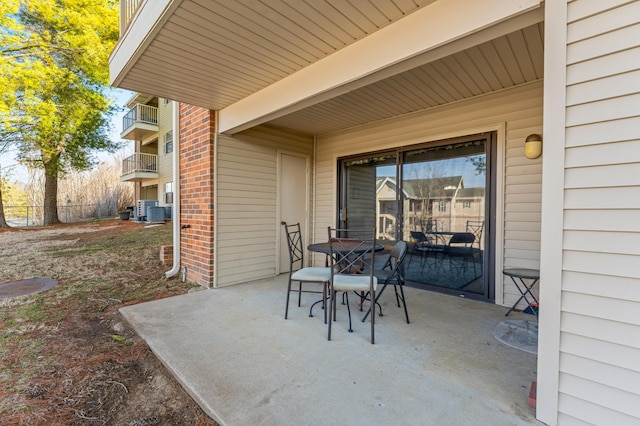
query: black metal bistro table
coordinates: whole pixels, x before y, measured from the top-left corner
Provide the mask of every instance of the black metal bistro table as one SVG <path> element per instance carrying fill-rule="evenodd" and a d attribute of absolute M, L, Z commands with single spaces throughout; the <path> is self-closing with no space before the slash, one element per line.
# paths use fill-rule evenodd
<path fill-rule="evenodd" d="M 537 317 L 538 317 L 538 301 L 533 294 L 532 290 L 540 278 L 540 273 L 538 269 L 520 268 L 507 268 L 503 270 L 503 274 L 510 277 L 521 295 L 520 297 L 507 312 L 504 316 L 508 316 L 516 307 L 520 301 L 524 299 Z M 529 295 L 532 300 L 529 300 Z M 535 303 L 535 308 L 532 304 Z"/>
<path fill-rule="evenodd" d="M 371 249 L 369 244 L 364 244 L 360 241 L 354 241 L 352 245 L 344 241 L 340 245 L 341 249 L 348 253 L 352 251 L 355 253 L 362 253 Z M 329 265 L 329 257 L 331 254 L 331 250 L 329 242 L 323 242 L 321 243 L 317 243 L 311 244 L 307 247 L 309 251 L 326 254 L 325 265 L 327 268 Z M 374 247 L 375 252 L 384 250 L 384 245 L 376 243 Z M 313 316 L 312 312 L 315 305 L 322 302 L 324 307 L 324 300 L 320 300 L 312 304 L 309 315 L 311 317 Z"/>
<path fill-rule="evenodd" d="M 348 242 L 342 241 L 340 244 L 341 249 L 346 251 L 354 249 L 354 253 L 361 253 L 370 250 L 370 246 L 362 244 L 360 241 L 354 241 L 352 247 Z M 321 243 L 317 243 L 311 244 L 307 247 L 309 251 L 313 252 L 322 253 L 329 255 L 331 254 L 331 251 L 329 242 L 323 242 Z M 380 251 L 384 249 L 384 245 L 376 243 L 374 247 L 374 251 Z"/>

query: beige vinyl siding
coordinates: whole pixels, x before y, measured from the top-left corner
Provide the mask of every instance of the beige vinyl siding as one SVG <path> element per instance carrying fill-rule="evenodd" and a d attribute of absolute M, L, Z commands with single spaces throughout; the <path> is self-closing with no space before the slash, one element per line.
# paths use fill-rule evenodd
<path fill-rule="evenodd" d="M 172 103 L 165 104 L 164 99 L 159 97 L 158 102 L 158 124 L 159 128 L 158 135 L 158 199 L 160 205 L 165 205 L 165 183 L 173 181 L 173 153 L 165 154 L 165 134 L 171 131 L 173 123 Z M 174 149 L 176 145 L 174 136 Z"/>
<path fill-rule="evenodd" d="M 640 423 L 640 284 L 640 223 L 640 60 L 640 2 L 592 2 L 577 1 L 569 3 L 568 14 L 566 142 L 562 293 L 560 335 L 560 363 L 558 421 L 563 424 L 587 423 L 627 425 Z"/>
<path fill-rule="evenodd" d="M 401 117 L 371 124 L 347 131 L 317 137 L 316 182 L 316 227 L 314 237 L 317 242 L 326 239 L 326 226 L 335 225 L 336 197 L 336 162 L 339 157 L 410 145 L 489 130 L 498 130 L 499 125 L 504 125 L 506 130 L 503 140 L 498 140 L 498 148 L 504 152 L 505 164 L 498 165 L 498 174 L 503 176 L 504 205 L 498 205 L 499 217 L 504 217 L 504 251 L 496 255 L 505 266 L 539 267 L 541 192 L 541 158 L 531 160 L 524 158 L 524 140 L 530 133 L 542 133 L 542 82 L 539 81 L 514 88 Z M 511 282 L 504 281 L 504 293 L 497 297 L 497 301 L 507 305 L 512 304 L 519 294 Z M 496 280 L 504 280 L 500 270 L 496 275 Z M 496 289 L 502 288 L 497 282 Z"/>
<path fill-rule="evenodd" d="M 265 125 L 232 136 L 222 135 L 218 136 L 216 184 L 217 197 L 216 206 L 216 277 L 218 286 L 225 286 L 274 276 L 276 272 L 277 258 L 277 236 L 280 224 L 277 215 L 277 158 L 278 150 L 312 156 L 313 141 L 310 136 L 286 131 Z"/>

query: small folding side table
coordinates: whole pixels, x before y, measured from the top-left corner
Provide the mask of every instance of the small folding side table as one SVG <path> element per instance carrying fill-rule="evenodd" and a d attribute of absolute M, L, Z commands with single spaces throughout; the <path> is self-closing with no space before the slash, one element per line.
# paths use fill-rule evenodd
<path fill-rule="evenodd" d="M 537 300 L 531 291 L 539 280 L 540 271 L 536 269 L 520 268 L 507 268 L 503 270 L 503 274 L 510 277 L 521 295 L 520 297 L 507 312 L 504 316 L 508 316 L 516 307 L 523 298 L 527 302 L 528 306 L 533 307 L 531 303 L 535 303 L 536 309 L 532 309 L 537 318 L 538 316 L 538 302 Z M 532 300 L 528 300 L 530 296 Z"/>

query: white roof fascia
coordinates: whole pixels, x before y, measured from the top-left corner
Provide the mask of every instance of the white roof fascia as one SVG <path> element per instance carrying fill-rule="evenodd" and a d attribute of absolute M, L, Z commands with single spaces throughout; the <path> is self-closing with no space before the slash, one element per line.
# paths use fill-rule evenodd
<path fill-rule="evenodd" d="M 220 133 L 235 133 L 353 90 L 386 77 L 379 72 L 410 59 L 517 16 L 541 8 L 542 0 L 486 0 L 479 2 L 470 2 L 466 0 L 440 0 L 433 3 L 301 70 L 221 110 L 219 116 Z"/>

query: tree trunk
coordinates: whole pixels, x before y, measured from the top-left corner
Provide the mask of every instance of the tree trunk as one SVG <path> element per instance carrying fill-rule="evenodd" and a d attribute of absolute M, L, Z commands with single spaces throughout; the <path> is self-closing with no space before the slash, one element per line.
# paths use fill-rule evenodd
<path fill-rule="evenodd" d="M 44 224 L 45 226 L 60 223 L 57 206 L 57 190 L 58 184 L 57 175 L 57 158 L 44 164 L 45 176 L 44 212 L 43 226 Z"/>
<path fill-rule="evenodd" d="M 2 187 L 1 176 L 0 178 L 0 228 L 8 228 L 10 227 L 7 223 L 5 219 L 3 203 L 2 196 Z"/>

